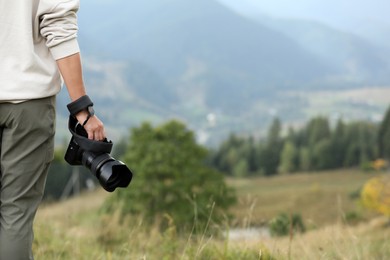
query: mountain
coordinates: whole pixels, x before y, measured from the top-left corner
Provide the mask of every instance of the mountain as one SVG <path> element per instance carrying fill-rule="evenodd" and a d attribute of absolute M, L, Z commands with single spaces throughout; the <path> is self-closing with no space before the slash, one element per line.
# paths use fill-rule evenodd
<path fill-rule="evenodd" d="M 390 69 L 390 49 L 376 44 L 360 36 L 335 29 L 331 27 L 317 22 L 295 19 L 275 19 L 262 15 L 253 15 L 252 18 L 264 26 L 265 25 L 286 35 L 298 43 L 298 44 L 318 57 L 327 64 L 341 73 L 339 77 L 336 77 L 337 82 L 345 85 L 346 82 L 361 84 L 363 83 L 376 84 L 388 84 L 390 79 L 388 73 Z"/>
<path fill-rule="evenodd" d="M 216 81 L 237 82 L 241 84 L 247 77 L 250 84 L 273 85 L 277 87 L 284 87 L 279 77 L 284 76 L 284 81 L 289 82 L 304 83 L 326 75 L 332 71 L 290 39 L 282 34 L 237 15 L 216 1 L 204 0 L 195 1 L 181 0 L 150 1 L 143 3 L 136 1 L 121 1 L 117 0 L 108 2 L 83 2 L 84 8 L 89 10 L 93 7 L 94 11 L 85 15 L 80 14 L 80 26 L 86 28 L 80 34 L 82 44 L 87 43 L 86 54 L 90 48 L 95 57 L 97 52 L 103 57 L 108 57 L 112 59 L 130 59 L 144 62 L 168 80 L 176 80 L 191 72 L 194 66 L 205 66 L 204 76 Z M 109 16 L 110 22 L 103 18 L 110 10 L 115 11 L 115 16 Z M 235 83 L 228 86 L 234 93 Z M 94 5 L 89 8 L 88 4 Z"/>
<path fill-rule="evenodd" d="M 323 24 L 341 31 L 349 32 L 360 36 L 379 45 L 385 46 L 389 46 L 389 41 L 388 34 L 390 27 L 390 19 L 387 11 L 390 7 L 390 2 L 386 0 L 371 0 L 373 1 L 357 0 L 353 1 L 347 0 L 331 0 L 323 1 L 301 0 L 298 2 L 286 0 L 276 0 L 272 1 L 262 0 L 242 0 L 238 1 L 234 0 L 217 0 L 242 15 L 250 17 L 257 15 L 275 17 L 286 19 L 291 19 L 311 21 Z"/>
<path fill-rule="evenodd" d="M 377 77 L 377 68 L 381 68 L 379 75 L 385 74 L 388 68 L 385 60 L 379 56 L 374 47 L 357 37 L 350 37 L 343 33 L 322 28 L 321 33 L 327 37 L 322 40 L 304 37 L 316 32 L 319 27 L 305 28 L 307 24 L 279 23 L 269 23 L 240 15 L 215 0 L 152 0 L 146 1 L 126 0 L 83 0 L 79 15 L 79 38 L 85 67 L 84 72 L 89 94 L 93 97 L 98 113 L 106 124 L 123 134 L 129 128 L 144 120 L 158 122 L 172 118 L 180 118 L 203 136 L 217 141 L 232 131 L 262 131 L 276 113 L 283 118 L 294 120 L 304 118 L 303 109 L 307 104 L 307 100 L 286 95 L 285 92 L 351 88 L 368 83 Z M 326 42 L 333 37 L 348 40 L 341 49 L 339 44 Z M 358 64 L 358 70 L 352 72 L 344 65 L 340 65 L 340 60 L 346 62 L 352 59 L 351 68 Z M 63 107 L 67 99 L 63 93 L 59 101 L 59 107 Z M 348 46 L 353 46 L 351 53 L 344 54 Z M 217 123 L 206 119 L 217 117 Z"/>

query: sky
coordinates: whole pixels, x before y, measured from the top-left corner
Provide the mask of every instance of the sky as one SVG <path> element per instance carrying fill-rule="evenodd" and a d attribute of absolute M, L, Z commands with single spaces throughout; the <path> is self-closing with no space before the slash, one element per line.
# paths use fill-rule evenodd
<path fill-rule="evenodd" d="M 357 32 L 360 30 L 369 30 L 373 27 L 388 27 L 390 30 L 390 17 L 388 13 L 390 9 L 390 0 L 300 0 L 217 0 L 242 13 L 261 13 L 278 18 L 295 18 L 319 21 L 326 24 L 339 29 L 350 30 Z"/>

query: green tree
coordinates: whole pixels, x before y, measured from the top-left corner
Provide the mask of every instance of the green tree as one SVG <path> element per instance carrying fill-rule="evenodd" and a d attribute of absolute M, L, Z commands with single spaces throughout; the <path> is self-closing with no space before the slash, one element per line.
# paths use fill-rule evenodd
<path fill-rule="evenodd" d="M 360 165 L 366 162 L 374 159 L 377 155 L 377 144 L 375 139 L 377 131 L 377 127 L 371 123 L 365 122 L 355 122 L 348 125 L 347 130 L 347 135 L 348 137 L 346 147 L 346 155 L 344 164 L 347 166 L 355 166 Z"/>
<path fill-rule="evenodd" d="M 245 175 L 253 175 L 256 171 L 257 170 L 256 165 L 256 160 L 257 160 L 256 156 L 255 141 L 253 137 L 250 137 L 245 139 L 241 147 L 240 148 L 240 154 L 242 155 L 242 159 L 246 161 L 247 169 L 247 171 Z"/>
<path fill-rule="evenodd" d="M 217 151 L 214 151 L 211 155 L 208 161 L 210 165 L 226 174 L 236 176 L 244 177 L 255 173 L 257 169 L 257 160 L 256 155 L 255 142 L 253 137 L 245 138 L 247 137 L 239 137 L 233 134 L 231 134 L 228 139 L 221 144 Z"/>
<path fill-rule="evenodd" d="M 334 168 L 343 167 L 344 165 L 345 158 L 346 154 L 347 143 L 348 137 L 346 131 L 346 125 L 341 118 L 337 122 L 336 127 L 332 134 L 331 139 L 331 146 L 332 162 L 330 166 L 330 168 Z"/>
<path fill-rule="evenodd" d="M 384 118 L 381 123 L 379 127 L 378 134 L 378 144 L 379 156 L 383 158 L 388 159 L 390 158 L 390 107 L 389 107 L 386 112 Z"/>
<path fill-rule="evenodd" d="M 324 139 L 313 145 L 312 152 L 312 165 L 315 170 L 323 170 L 327 169 L 332 168 L 334 155 L 332 154 L 332 150 L 331 141 L 328 139 Z"/>
<path fill-rule="evenodd" d="M 249 167 L 248 164 L 247 160 L 244 158 L 240 159 L 242 160 L 237 161 L 239 162 L 233 167 L 233 175 L 236 177 L 245 177 L 247 175 Z"/>
<path fill-rule="evenodd" d="M 283 141 L 281 137 L 281 123 L 279 119 L 275 118 L 272 123 L 268 131 L 267 139 L 266 144 L 264 148 L 262 158 L 264 173 L 266 175 L 271 175 L 276 174 L 278 169 L 280 158 L 280 154 L 282 150 L 283 146 Z"/>
<path fill-rule="evenodd" d="M 296 159 L 299 155 L 298 156 L 298 151 L 292 141 L 286 141 L 284 145 L 281 153 L 280 166 L 280 172 L 283 173 L 291 173 L 295 171 L 296 169 Z"/>
<path fill-rule="evenodd" d="M 240 159 L 240 155 L 238 149 L 241 146 L 242 140 L 234 134 L 231 134 L 226 141 L 223 142 L 218 149 L 218 150 L 211 154 L 210 164 L 215 168 L 229 175 L 233 175 L 233 168 L 237 163 Z"/>
<path fill-rule="evenodd" d="M 301 149 L 300 147 L 299 154 L 300 167 L 299 169 L 303 171 L 308 171 L 310 170 L 312 166 L 311 165 L 311 158 L 309 149 L 306 147 L 302 147 Z"/>
<path fill-rule="evenodd" d="M 119 207 L 123 214 L 138 214 L 143 216 L 145 223 L 159 222 L 163 228 L 170 218 L 178 230 L 184 230 L 191 229 L 195 223 L 199 228 L 203 228 L 211 217 L 212 223 L 222 221 L 228 208 L 235 200 L 233 191 L 225 184 L 223 175 L 208 167 L 204 164 L 207 154 L 207 150 L 196 143 L 194 133 L 186 128 L 184 124 L 177 121 L 171 121 L 154 128 L 147 122 L 138 128 L 132 129 L 129 145 L 123 160 L 134 170 L 135 174 L 132 182 L 128 189 L 117 190 L 105 204 L 105 209 L 112 211 Z M 164 216 L 169 216 L 167 220 Z"/>
<path fill-rule="evenodd" d="M 328 119 L 325 117 L 320 117 L 322 116 L 314 118 L 310 120 L 307 126 L 307 132 L 308 144 L 311 148 L 312 147 L 317 143 L 322 140 L 330 138 L 331 132 Z"/>

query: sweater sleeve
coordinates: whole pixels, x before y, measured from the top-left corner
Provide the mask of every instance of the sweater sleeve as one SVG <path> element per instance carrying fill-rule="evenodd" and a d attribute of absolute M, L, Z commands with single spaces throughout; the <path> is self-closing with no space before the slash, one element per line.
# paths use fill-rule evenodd
<path fill-rule="evenodd" d="M 65 0 L 61 1 L 45 0 L 41 0 L 39 9 L 40 17 L 40 22 L 39 26 L 41 35 L 46 39 L 46 44 L 53 56 L 57 60 L 79 52 L 79 48 L 77 40 L 77 34 L 78 30 L 77 21 L 77 13 L 79 6 L 79 0 Z M 56 3 L 54 6 L 52 2 Z"/>

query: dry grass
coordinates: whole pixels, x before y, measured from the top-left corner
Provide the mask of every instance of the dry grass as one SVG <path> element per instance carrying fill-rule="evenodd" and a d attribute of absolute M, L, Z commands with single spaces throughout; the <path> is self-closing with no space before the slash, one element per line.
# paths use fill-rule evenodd
<path fill-rule="evenodd" d="M 188 235 L 182 236 L 176 233 L 174 229 L 170 228 L 163 232 L 154 227 L 145 227 L 141 219 L 130 218 L 122 222 L 117 215 L 109 216 L 100 216 L 96 212 L 109 194 L 103 191 L 89 193 L 54 205 L 43 205 L 38 212 L 36 222 L 36 239 L 34 245 L 36 259 L 97 259 L 214 259 L 219 260 L 232 259 L 268 259 L 263 257 L 268 251 L 277 259 L 386 259 L 390 254 L 388 219 L 380 217 L 372 218 L 372 215 L 362 211 L 362 219 L 368 219 L 355 226 L 347 226 L 343 220 L 345 212 L 359 209 L 354 201 L 349 198 L 350 194 L 359 189 L 365 181 L 375 175 L 350 170 L 313 174 L 304 174 L 266 178 L 229 180 L 230 185 L 236 187 L 240 202 L 233 211 L 236 218 L 235 225 L 247 227 L 265 221 L 281 212 L 299 212 L 310 230 L 303 234 L 295 235 L 291 241 L 289 237 L 275 238 L 253 238 L 230 241 L 208 236 L 199 238 Z"/>
<path fill-rule="evenodd" d="M 367 223 L 363 223 L 357 226 L 350 226 L 340 223 L 327 226 L 317 230 L 313 230 L 304 234 L 297 235 L 291 239 L 288 237 L 279 238 L 265 239 L 261 242 L 267 246 L 273 255 L 280 259 L 298 259 L 302 260 L 321 259 L 387 259 L 390 255 L 390 244 L 388 243 L 390 236 L 390 230 L 388 227 L 389 219 L 385 217 L 379 217 L 372 220 Z M 246 246 L 250 245 L 256 247 L 259 241 L 245 241 Z"/>
<path fill-rule="evenodd" d="M 236 225 L 259 225 L 268 221 L 280 213 L 297 213 L 301 214 L 305 222 L 313 227 L 320 227 L 326 225 L 335 223 L 344 217 L 348 212 L 356 212 L 363 217 L 370 217 L 359 206 L 358 202 L 351 197 L 358 195 L 359 191 L 364 183 L 369 179 L 379 174 L 377 173 L 365 173 L 355 170 L 348 169 L 319 173 L 309 173 L 262 178 L 231 180 L 227 182 L 238 190 L 239 203 L 233 210 L 233 214 L 237 219 Z"/>

